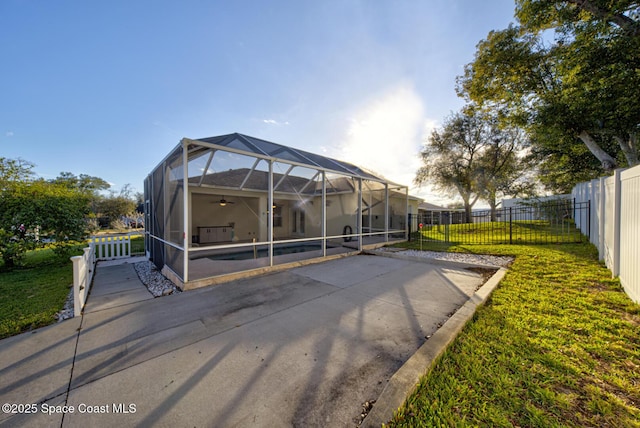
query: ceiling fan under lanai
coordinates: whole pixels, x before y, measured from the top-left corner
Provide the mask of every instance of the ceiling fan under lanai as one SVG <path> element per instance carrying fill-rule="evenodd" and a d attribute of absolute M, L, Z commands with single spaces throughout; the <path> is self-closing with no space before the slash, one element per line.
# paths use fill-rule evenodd
<path fill-rule="evenodd" d="M 228 204 L 234 204 L 235 202 L 230 201 L 226 200 L 224 196 L 222 196 L 222 197 L 218 202 L 220 206 L 226 206 Z"/>

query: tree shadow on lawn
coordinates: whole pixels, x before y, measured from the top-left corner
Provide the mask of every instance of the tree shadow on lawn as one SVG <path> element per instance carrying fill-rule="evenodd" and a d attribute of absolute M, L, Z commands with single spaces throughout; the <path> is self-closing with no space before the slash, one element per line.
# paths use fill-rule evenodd
<path fill-rule="evenodd" d="M 426 422 L 452 424 L 463 422 L 484 425 L 555 426 L 565 424 L 576 426 L 634 426 L 640 413 L 635 404 L 639 399 L 632 386 L 640 377 L 629 369 L 629 364 L 634 365 L 636 374 L 639 361 L 620 349 L 597 350 L 590 346 L 591 337 L 570 324 L 562 328 L 562 322 L 548 324 L 524 317 L 519 318 L 507 313 L 500 298 L 481 309 L 439 361 L 430 374 L 421 381 L 416 392 L 411 395 L 390 426 L 412 425 Z"/>

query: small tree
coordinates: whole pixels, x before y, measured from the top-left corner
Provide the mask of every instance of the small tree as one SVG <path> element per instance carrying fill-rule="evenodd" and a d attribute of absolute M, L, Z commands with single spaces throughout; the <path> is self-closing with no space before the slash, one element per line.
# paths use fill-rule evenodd
<path fill-rule="evenodd" d="M 421 154 L 423 165 L 416 173 L 415 183 L 420 185 L 429 180 L 435 185 L 436 189 L 446 192 L 450 195 L 457 193 L 462 199 L 467 223 L 472 221 L 472 206 L 480 199 L 487 201 L 491 207 L 494 220 L 498 197 L 505 195 L 514 196 L 533 187 L 533 180 L 525 180 L 529 167 L 525 161 L 524 150 L 527 142 L 516 128 L 507 128 L 500 125 L 497 117 L 482 112 L 471 105 L 448 118 L 441 130 L 434 130 Z"/>
<path fill-rule="evenodd" d="M 414 181 L 417 185 L 421 185 L 430 180 L 434 185 L 436 189 L 451 195 L 458 193 L 462 199 L 466 215 L 466 222 L 472 222 L 471 209 L 481 195 L 477 191 L 477 159 L 480 151 L 487 142 L 488 136 L 484 127 L 477 116 L 463 113 L 454 114 L 445 120 L 445 124 L 440 130 L 436 129 L 432 133 L 420 154 L 423 165 L 417 172 Z"/>
<path fill-rule="evenodd" d="M 97 214 L 106 217 L 108 217 L 110 226 L 116 228 L 120 228 L 125 225 L 121 218 L 129 216 L 129 214 L 135 212 L 137 205 L 133 191 L 130 184 L 125 184 L 122 188 L 119 193 L 111 191 L 108 196 L 104 196 L 100 198 L 96 205 L 95 210 Z"/>

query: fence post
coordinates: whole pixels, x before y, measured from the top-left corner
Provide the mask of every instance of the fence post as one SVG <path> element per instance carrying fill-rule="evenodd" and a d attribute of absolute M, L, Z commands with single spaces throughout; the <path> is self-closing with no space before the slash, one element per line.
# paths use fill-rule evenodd
<path fill-rule="evenodd" d="M 512 244 L 512 224 L 513 220 L 512 215 L 512 208 L 510 205 L 509 210 L 509 243 Z"/>
<path fill-rule="evenodd" d="M 621 212 L 621 175 L 622 169 L 616 169 L 614 172 L 614 219 L 613 217 L 614 225 L 613 248 L 613 262 L 612 271 L 613 277 L 619 276 L 620 272 L 620 234 Z"/>
<path fill-rule="evenodd" d="M 82 269 L 81 264 L 83 260 L 83 256 L 72 256 L 71 259 L 73 266 L 73 276 L 74 310 L 74 316 L 78 316 L 81 314 L 82 306 L 80 293 L 81 281 L 81 271 Z"/>
<path fill-rule="evenodd" d="M 599 187 L 600 199 L 597 207 L 598 211 L 598 249 L 599 259 L 604 259 L 605 249 L 605 226 L 606 204 L 607 203 L 606 196 L 606 177 L 600 177 L 599 182 Z"/>
<path fill-rule="evenodd" d="M 588 225 L 588 234 L 587 232 L 588 241 L 591 242 L 591 220 L 592 216 L 591 211 L 591 200 L 590 198 L 587 202 L 587 207 L 588 207 L 587 211 L 588 211 L 587 217 Z"/>
<path fill-rule="evenodd" d="M 93 276 L 95 265 L 93 262 L 92 249 L 91 247 L 87 247 L 83 249 L 84 253 L 83 257 L 85 265 L 86 272 L 85 274 L 84 287 L 85 295 L 90 290 L 91 283 Z"/>

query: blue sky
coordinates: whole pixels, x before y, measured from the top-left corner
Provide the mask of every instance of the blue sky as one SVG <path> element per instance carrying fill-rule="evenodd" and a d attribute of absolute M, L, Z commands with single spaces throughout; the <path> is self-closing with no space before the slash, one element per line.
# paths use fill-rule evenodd
<path fill-rule="evenodd" d="M 503 29 L 513 20 L 514 0 L 342 0 L 312 1 L 112 0 L 106 1 L 56 0 L 0 0 L 0 156 L 32 161 L 39 176 L 51 179 L 63 171 L 98 176 L 110 182 L 116 190 L 128 183 L 141 192 L 144 178 L 183 137 L 198 138 L 238 132 L 348 161 L 378 172 L 396 182 L 410 185 L 419 165 L 418 153 L 430 130 L 463 104 L 455 95 L 455 79 L 473 58 L 476 44 L 492 29 Z M 412 186 L 410 192 L 427 198 L 430 202 L 442 203 L 450 199 Z"/>

